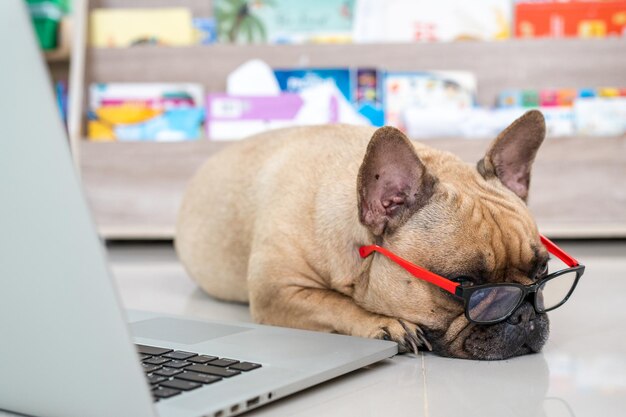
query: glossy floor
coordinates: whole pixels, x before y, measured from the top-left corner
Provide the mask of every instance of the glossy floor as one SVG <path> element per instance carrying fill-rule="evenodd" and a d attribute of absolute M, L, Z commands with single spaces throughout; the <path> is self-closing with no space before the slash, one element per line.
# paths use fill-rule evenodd
<path fill-rule="evenodd" d="M 431 354 L 402 355 L 339 378 L 250 413 L 255 416 L 451 416 L 502 417 L 510 416 L 539 417 L 617 417 L 626 415 L 626 242 L 563 242 L 563 247 L 588 267 L 575 293 L 565 306 L 551 313 L 551 336 L 542 353 L 499 362 L 481 362 L 441 358 Z M 124 304 L 129 308 L 235 321 L 251 321 L 247 306 L 221 302 L 208 297 L 188 278 L 177 260 L 170 244 L 109 244 L 109 255 Z"/>

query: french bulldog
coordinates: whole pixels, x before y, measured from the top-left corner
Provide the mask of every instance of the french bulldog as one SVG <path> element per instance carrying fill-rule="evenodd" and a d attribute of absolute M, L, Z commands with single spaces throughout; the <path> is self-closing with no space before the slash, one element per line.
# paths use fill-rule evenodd
<path fill-rule="evenodd" d="M 533 161 L 545 135 L 545 120 L 539 111 L 530 111 L 511 124 L 492 142 L 485 155 L 474 167 L 453 155 L 410 140 L 398 129 L 332 125 L 288 128 L 266 132 L 231 145 L 209 158 L 187 185 L 177 219 L 175 245 L 177 253 L 188 274 L 210 295 L 225 300 L 249 303 L 253 319 L 260 323 L 397 341 L 400 351 L 431 350 L 442 356 L 488 360 L 501 359 L 539 351 L 547 340 L 549 329 L 548 316 L 536 313 L 528 300 L 507 321 L 491 325 L 475 325 L 466 319 L 462 300 L 425 281 L 417 279 L 383 256 L 359 257 L 359 246 L 377 244 L 414 263 L 449 279 L 475 285 L 490 282 L 515 282 L 529 285 L 544 273 L 548 255 L 540 240 L 537 226 L 526 205 Z"/>

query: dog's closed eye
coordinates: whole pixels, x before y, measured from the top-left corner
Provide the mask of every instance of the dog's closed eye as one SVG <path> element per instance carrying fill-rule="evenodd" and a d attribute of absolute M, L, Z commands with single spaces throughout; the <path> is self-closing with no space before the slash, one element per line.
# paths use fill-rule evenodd
<path fill-rule="evenodd" d="M 539 279 L 545 277 L 548 273 L 548 263 L 547 261 L 541 265 L 538 270 L 536 274 L 536 279 Z"/>
<path fill-rule="evenodd" d="M 473 277 L 467 276 L 459 276 L 455 278 L 450 279 L 452 280 L 450 281 L 457 282 L 462 286 L 471 286 L 475 285 L 477 281 Z"/>

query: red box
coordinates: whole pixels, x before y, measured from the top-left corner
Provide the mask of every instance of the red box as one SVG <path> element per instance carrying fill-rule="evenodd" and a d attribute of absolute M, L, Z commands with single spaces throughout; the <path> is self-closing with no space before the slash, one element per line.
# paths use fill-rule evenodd
<path fill-rule="evenodd" d="M 584 1 L 576 0 L 568 2 L 557 1 L 517 3 L 515 7 L 515 37 L 520 38 L 557 37 L 578 37 L 585 38 L 615 36 L 626 36 L 626 0 L 614 1 Z"/>

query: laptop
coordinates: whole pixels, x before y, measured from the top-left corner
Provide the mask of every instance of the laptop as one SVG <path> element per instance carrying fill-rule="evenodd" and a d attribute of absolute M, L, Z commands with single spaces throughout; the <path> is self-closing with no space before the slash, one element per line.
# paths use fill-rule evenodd
<path fill-rule="evenodd" d="M 97 235 L 72 164 L 68 143 L 52 94 L 51 87 L 23 0 L 1 0 L 0 5 L 0 39 L 3 45 L 0 87 L 0 409 L 35 416 L 226 417 L 236 415 L 396 354 L 398 345 L 391 342 L 250 324 L 197 320 L 137 311 L 123 311 L 106 262 L 104 249 Z"/>

